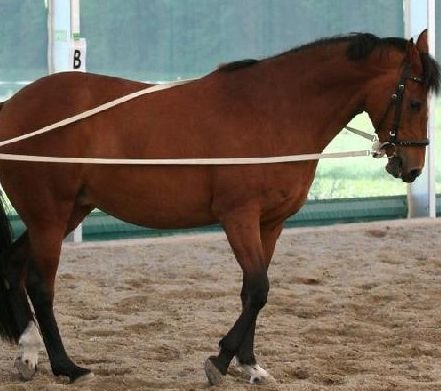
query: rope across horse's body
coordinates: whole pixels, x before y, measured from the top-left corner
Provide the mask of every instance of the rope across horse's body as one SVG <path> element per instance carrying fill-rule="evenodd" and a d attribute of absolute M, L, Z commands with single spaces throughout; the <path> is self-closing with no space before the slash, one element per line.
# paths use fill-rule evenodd
<path fill-rule="evenodd" d="M 367 150 L 332 153 L 293 155 L 289 156 L 253 158 L 205 158 L 161 159 L 125 159 L 103 158 L 78 158 L 39 156 L 8 154 L 0 153 L 0 160 L 5 160 L 31 162 L 60 163 L 92 164 L 111 165 L 241 165 L 264 164 L 285 163 L 320 159 L 327 158 L 358 157 L 368 156 L 372 153 Z"/>
<path fill-rule="evenodd" d="M 40 156 L 0 153 L 0 160 L 31 162 L 82 164 L 99 164 L 103 165 L 107 164 L 120 165 L 239 165 L 262 164 L 283 163 L 334 158 L 360 157 L 371 156 L 376 157 L 379 152 L 375 148 L 375 143 L 373 151 L 363 150 L 343 152 L 325 153 L 317 153 L 283 156 L 243 158 L 244 157 L 230 158 L 192 158 L 170 159 L 117 159 L 113 158 L 71 157 Z M 123 103 L 128 102 L 138 97 L 192 82 L 197 79 L 188 79 L 190 80 L 177 81 L 165 84 L 159 84 L 145 88 L 137 92 L 131 93 L 73 116 L 43 127 L 32 132 L 28 133 L 6 140 L 0 142 L 0 147 L 8 145 L 56 130 L 57 129 L 88 118 L 110 109 Z M 377 136 L 348 126 L 344 127 L 349 131 L 373 142 L 377 141 Z"/>

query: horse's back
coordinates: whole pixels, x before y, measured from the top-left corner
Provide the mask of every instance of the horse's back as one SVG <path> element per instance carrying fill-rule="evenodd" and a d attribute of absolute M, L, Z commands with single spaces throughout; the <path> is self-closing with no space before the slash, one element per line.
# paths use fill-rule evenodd
<path fill-rule="evenodd" d="M 15 94 L 9 101 L 5 102 L 3 109 L 0 113 L 0 137 L 4 139 L 29 132 L 38 128 L 54 123 L 131 92 L 144 88 L 145 84 L 128 80 L 106 76 L 79 72 L 63 72 L 44 77 L 25 87 Z"/>

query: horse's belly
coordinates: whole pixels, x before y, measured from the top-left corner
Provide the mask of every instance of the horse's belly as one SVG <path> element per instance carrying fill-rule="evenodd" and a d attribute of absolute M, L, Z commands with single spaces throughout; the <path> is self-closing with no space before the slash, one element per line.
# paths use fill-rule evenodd
<path fill-rule="evenodd" d="M 144 226 L 155 228 L 180 228 L 191 227 L 209 224 L 215 222 L 211 209 L 211 199 L 206 176 L 202 171 L 197 169 L 173 168 L 162 167 L 164 168 L 119 168 L 115 170 L 102 169 L 95 175 L 90 176 L 85 194 L 87 201 L 102 210 L 125 221 Z"/>

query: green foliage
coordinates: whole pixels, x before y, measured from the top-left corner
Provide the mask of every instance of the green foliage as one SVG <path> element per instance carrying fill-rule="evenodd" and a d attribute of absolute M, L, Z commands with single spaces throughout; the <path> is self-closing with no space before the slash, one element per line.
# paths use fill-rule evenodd
<path fill-rule="evenodd" d="M 378 196 L 395 195 L 406 195 L 407 185 L 387 174 L 384 168 L 387 163 L 387 159 L 374 159 L 370 157 L 320 160 L 314 182 L 308 196 L 311 199 L 318 199 Z M 326 152 L 334 152 L 346 150 L 362 150 L 370 148 L 370 142 L 366 141 L 343 130 L 331 143 L 326 149 Z M 441 99 L 438 99 L 435 117 L 437 133 L 435 153 L 438 160 L 441 155 L 441 140 L 439 136 L 441 127 Z M 352 126 L 373 132 L 372 125 L 367 115 L 363 114 L 358 116 L 351 122 Z M 438 165 L 436 175 L 436 193 L 441 193 L 441 169 Z"/>

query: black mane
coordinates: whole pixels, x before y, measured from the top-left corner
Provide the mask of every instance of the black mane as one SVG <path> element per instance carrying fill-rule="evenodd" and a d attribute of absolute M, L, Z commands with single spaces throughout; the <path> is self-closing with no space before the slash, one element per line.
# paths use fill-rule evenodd
<path fill-rule="evenodd" d="M 355 60 L 362 59 L 368 56 L 374 49 L 379 48 L 383 48 L 392 47 L 404 53 L 406 50 L 408 42 L 405 38 L 393 37 L 380 38 L 372 34 L 368 33 L 360 33 L 358 34 L 353 34 L 347 50 L 347 55 L 349 59 Z"/>
<path fill-rule="evenodd" d="M 382 48 L 393 47 L 405 53 L 408 43 L 407 39 L 394 37 L 380 38 L 372 34 L 366 33 L 361 33 L 359 34 L 355 34 L 349 44 L 346 53 L 348 58 L 352 60 L 357 60 L 365 58 L 376 48 Z M 423 68 L 423 80 L 427 88 L 435 93 L 439 93 L 441 81 L 440 68 L 439 65 L 432 56 L 426 53 L 420 53 L 420 57 Z"/>
<path fill-rule="evenodd" d="M 432 56 L 426 53 L 421 53 L 421 59 L 423 67 L 424 78 L 424 82 L 427 87 L 436 94 L 440 91 L 441 83 L 441 78 L 440 65 L 434 60 Z"/>
<path fill-rule="evenodd" d="M 389 37 L 381 38 L 370 33 L 354 33 L 347 35 L 342 35 L 319 39 L 310 43 L 294 48 L 288 51 L 269 58 L 270 59 L 289 54 L 301 52 L 310 49 L 330 44 L 349 43 L 345 54 L 349 60 L 357 61 L 368 57 L 376 48 L 394 48 L 404 53 L 406 51 L 408 40 L 397 37 Z M 421 58 L 424 74 L 424 82 L 428 89 L 436 93 L 440 91 L 441 78 L 440 65 L 428 54 L 422 52 Z M 228 72 L 252 66 L 264 60 L 246 59 L 248 60 L 236 61 L 221 65 L 218 70 Z"/>
<path fill-rule="evenodd" d="M 245 59 L 243 60 L 235 61 L 223 64 L 220 64 L 218 67 L 219 70 L 228 72 L 243 68 L 248 67 L 255 64 L 259 62 L 259 60 L 255 59 Z"/>

